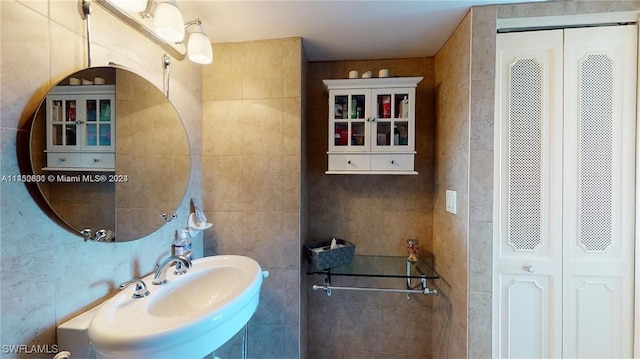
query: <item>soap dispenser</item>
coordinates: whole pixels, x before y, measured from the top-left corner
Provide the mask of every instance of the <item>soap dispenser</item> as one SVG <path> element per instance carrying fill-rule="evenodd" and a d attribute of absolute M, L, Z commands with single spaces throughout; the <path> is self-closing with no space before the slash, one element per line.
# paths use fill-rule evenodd
<path fill-rule="evenodd" d="M 190 261 L 192 258 L 192 243 L 188 230 L 184 229 L 186 230 L 181 230 L 179 233 L 179 238 L 182 244 L 183 251 L 183 255 L 186 256 Z"/>
<path fill-rule="evenodd" d="M 179 256 L 181 255 L 185 255 L 188 249 L 187 247 L 188 231 L 184 230 L 179 230 L 176 237 L 172 243 L 173 255 Z M 189 250 L 190 248 L 190 241 L 189 243 Z"/>
<path fill-rule="evenodd" d="M 178 231 L 178 236 L 173 242 L 173 254 L 177 256 L 184 256 L 191 260 L 191 239 L 189 236 L 189 231 L 185 229 Z"/>

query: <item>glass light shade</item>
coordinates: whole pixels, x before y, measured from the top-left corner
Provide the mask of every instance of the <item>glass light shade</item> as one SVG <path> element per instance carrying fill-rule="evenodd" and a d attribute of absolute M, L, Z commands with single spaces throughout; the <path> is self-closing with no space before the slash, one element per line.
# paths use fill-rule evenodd
<path fill-rule="evenodd" d="M 188 58 L 192 61 L 196 63 L 203 64 L 210 64 L 212 61 L 212 47 L 209 38 L 199 29 L 190 34 L 187 45 L 187 50 Z"/>
<path fill-rule="evenodd" d="M 154 31 L 159 37 L 168 42 L 173 42 L 175 43 L 183 41 L 185 33 L 183 16 L 174 1 L 164 1 L 157 4 L 153 17 L 153 25 Z"/>
<path fill-rule="evenodd" d="M 147 0 L 109 0 L 110 3 L 120 9 L 132 13 L 138 13 L 142 12 L 146 9 L 147 5 Z"/>

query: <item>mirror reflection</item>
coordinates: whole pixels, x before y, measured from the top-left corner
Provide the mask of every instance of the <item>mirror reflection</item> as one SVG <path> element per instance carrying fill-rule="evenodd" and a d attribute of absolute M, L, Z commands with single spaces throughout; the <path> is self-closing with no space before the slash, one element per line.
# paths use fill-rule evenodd
<path fill-rule="evenodd" d="M 32 172 L 47 180 L 37 182 L 40 192 L 55 214 L 74 231 L 79 232 L 89 227 L 92 231 L 107 230 L 105 241 L 129 241 L 147 236 L 165 224 L 162 213 L 170 217 L 177 209 L 187 188 L 190 169 L 190 156 L 188 142 L 183 124 L 176 110 L 161 91 L 143 78 L 127 70 L 108 67 L 95 67 L 74 73 L 57 84 L 42 101 L 34 117 L 31 130 L 30 147 Z"/>

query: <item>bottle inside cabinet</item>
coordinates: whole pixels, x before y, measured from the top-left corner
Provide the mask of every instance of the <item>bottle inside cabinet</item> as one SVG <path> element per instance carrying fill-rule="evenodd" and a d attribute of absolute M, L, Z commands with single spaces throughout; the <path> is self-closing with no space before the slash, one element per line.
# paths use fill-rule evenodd
<path fill-rule="evenodd" d="M 396 94 L 394 97 L 394 102 L 396 110 L 396 118 L 408 118 L 409 116 L 409 103 L 408 94 Z"/>
<path fill-rule="evenodd" d="M 363 122 L 355 122 L 353 123 L 352 124 L 352 142 L 351 144 L 355 146 L 364 146 L 365 144 L 365 126 Z"/>
<path fill-rule="evenodd" d="M 362 110 L 364 106 L 365 100 L 365 96 L 363 95 L 352 95 L 351 98 L 351 118 L 354 119 L 364 119 L 364 114 Z"/>
<path fill-rule="evenodd" d="M 347 119 L 348 109 L 348 101 L 347 103 L 348 96 L 344 95 L 346 96 L 335 96 L 334 107 L 334 118 L 337 119 Z"/>
<path fill-rule="evenodd" d="M 383 94 L 385 95 L 378 95 L 377 102 L 377 118 L 391 118 L 391 95 Z"/>

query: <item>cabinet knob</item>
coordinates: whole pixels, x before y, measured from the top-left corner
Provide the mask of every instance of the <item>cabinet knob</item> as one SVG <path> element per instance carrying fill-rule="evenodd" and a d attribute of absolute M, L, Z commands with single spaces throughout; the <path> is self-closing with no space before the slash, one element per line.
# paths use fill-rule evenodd
<path fill-rule="evenodd" d="M 79 125 L 84 123 L 84 121 L 78 120 L 77 121 L 76 119 L 75 124 Z"/>
<path fill-rule="evenodd" d="M 58 160 L 59 163 L 65 162 L 66 160 L 67 159 L 63 157 L 59 157 Z"/>
<path fill-rule="evenodd" d="M 392 164 L 396 164 L 396 161 L 395 160 L 391 160 L 390 163 Z"/>
<path fill-rule="evenodd" d="M 535 271 L 535 267 L 531 265 L 527 265 L 523 267 L 524 270 L 530 273 L 536 272 Z"/>
<path fill-rule="evenodd" d="M 352 162 L 353 161 L 349 160 L 348 159 L 347 164 L 352 164 Z"/>
<path fill-rule="evenodd" d="M 101 160 L 100 158 L 94 158 L 93 161 L 94 163 L 98 163 L 102 161 Z"/>
<path fill-rule="evenodd" d="M 376 120 L 376 118 L 374 117 L 370 120 L 373 122 L 377 121 Z"/>

